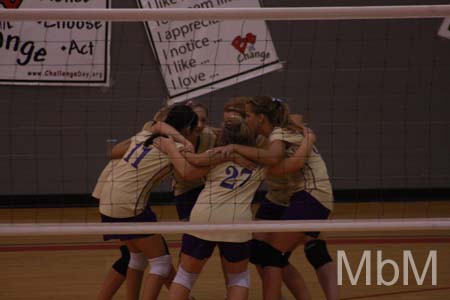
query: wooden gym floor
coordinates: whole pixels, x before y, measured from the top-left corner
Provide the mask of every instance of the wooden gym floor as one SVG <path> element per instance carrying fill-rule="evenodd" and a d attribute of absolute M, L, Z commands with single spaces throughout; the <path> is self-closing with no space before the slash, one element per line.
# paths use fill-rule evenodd
<path fill-rule="evenodd" d="M 346 271 L 343 276 L 344 280 L 341 290 L 341 299 L 352 300 L 360 299 L 401 300 L 450 300 L 450 231 L 435 231 L 409 232 L 334 233 L 327 233 L 330 253 L 336 258 L 337 250 L 344 250 L 355 274 L 364 251 L 371 250 L 371 286 L 365 286 L 365 268 L 356 286 L 351 285 Z M 114 261 L 118 258 L 117 244 L 102 241 L 101 236 L 57 236 L 55 237 L 0 237 L 0 262 L 2 271 L 0 275 L 0 299 L 16 300 L 35 299 L 63 299 L 67 300 L 94 299 L 104 277 Z M 403 218 L 450 217 L 450 201 L 431 202 L 354 203 L 337 204 L 332 218 Z M 97 210 L 92 208 L 60 208 L 56 209 L 0 209 L 0 223 L 91 222 L 98 221 Z M 223 300 L 226 293 L 218 257 L 215 253 L 197 282 L 193 295 L 199 300 Z M 409 273 L 409 285 L 403 285 L 403 250 L 411 250 L 420 276 L 430 250 L 437 250 L 437 285 L 431 285 L 431 268 L 428 272 L 423 285 L 417 284 L 411 271 Z M 399 266 L 400 273 L 398 282 L 391 286 L 377 286 L 376 251 L 382 251 L 382 259 L 393 259 Z M 305 260 L 302 249 L 298 249 L 292 256 L 291 261 L 302 273 L 314 299 L 324 299 L 313 270 Z M 249 299 L 254 300 L 261 299 L 261 285 L 254 268 L 250 267 L 252 271 L 252 282 Z M 161 220 L 175 220 L 175 209 L 170 206 L 159 206 L 154 208 Z M 179 235 L 167 235 L 173 259 L 176 261 L 179 249 Z M 393 278 L 392 266 L 386 265 L 383 270 L 383 277 L 387 282 Z M 124 286 L 114 299 L 125 299 Z M 160 299 L 167 299 L 167 292 L 163 289 Z M 284 294 L 289 300 L 294 298 L 285 290 Z"/>

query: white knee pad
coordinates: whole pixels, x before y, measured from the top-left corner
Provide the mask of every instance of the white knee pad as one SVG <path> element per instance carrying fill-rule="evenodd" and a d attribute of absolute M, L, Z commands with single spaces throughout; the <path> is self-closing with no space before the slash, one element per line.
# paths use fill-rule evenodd
<path fill-rule="evenodd" d="M 173 282 L 181 285 L 185 287 L 191 291 L 193 287 L 199 275 L 200 274 L 190 273 L 184 270 L 180 265 L 178 268 L 178 270 Z"/>
<path fill-rule="evenodd" d="M 250 274 L 248 270 L 244 271 L 246 272 L 238 273 L 227 273 L 227 285 L 228 287 L 237 286 L 248 288 L 249 288 L 250 284 Z"/>
<path fill-rule="evenodd" d="M 130 260 L 128 266 L 130 268 L 136 270 L 142 271 L 146 269 L 147 265 L 147 260 L 146 256 L 142 253 L 136 253 L 130 252 Z"/>
<path fill-rule="evenodd" d="M 163 256 L 162 256 L 151 259 L 148 260 L 150 265 L 149 274 L 153 274 L 158 275 L 164 278 L 168 277 L 172 268 L 172 259 L 170 255 L 165 255 Z"/>

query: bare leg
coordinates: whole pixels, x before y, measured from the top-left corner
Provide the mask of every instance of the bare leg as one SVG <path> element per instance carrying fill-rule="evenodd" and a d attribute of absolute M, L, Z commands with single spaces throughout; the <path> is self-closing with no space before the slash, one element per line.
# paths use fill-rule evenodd
<path fill-rule="evenodd" d="M 337 283 L 337 268 L 335 262 L 330 262 L 316 269 L 316 275 L 321 286 L 325 294 L 327 300 L 335 300 L 339 299 L 339 289 Z M 306 236 L 304 243 L 306 244 L 311 241 L 316 239 L 310 236 Z"/>
<path fill-rule="evenodd" d="M 126 277 L 119 273 L 115 270 L 111 268 L 106 277 L 99 293 L 97 299 L 100 300 L 108 300 L 112 299 L 112 298 L 121 286 L 125 280 Z"/>
<path fill-rule="evenodd" d="M 139 300 L 141 285 L 142 284 L 143 272 L 142 270 L 138 270 L 128 267 L 127 272 L 126 282 L 127 286 L 126 297 L 127 300 Z M 142 251 L 132 245 L 131 240 L 129 241 L 124 242 L 131 253 L 139 253 Z"/>
<path fill-rule="evenodd" d="M 130 240 L 126 242 L 127 245 L 131 252 L 135 252 L 132 250 L 139 250 L 139 252 L 143 252 L 146 257 L 150 259 L 166 255 L 166 251 L 162 236 L 160 235 L 153 235 L 148 237 Z M 149 274 L 146 279 L 144 286 L 142 298 L 146 300 L 156 300 L 160 292 L 162 286 L 166 281 L 170 281 L 174 278 L 165 278 L 158 275 L 153 274 Z M 134 292 L 131 289 L 130 293 Z M 129 268 L 128 271 L 133 270 Z M 132 285 L 130 288 L 134 288 Z"/>
<path fill-rule="evenodd" d="M 316 274 L 318 278 L 320 284 L 326 296 L 327 300 L 339 300 L 339 289 L 337 283 L 337 270 L 336 265 L 333 261 L 322 266 L 316 270 Z"/>
<path fill-rule="evenodd" d="M 186 272 L 194 274 L 199 274 L 203 268 L 208 259 L 200 260 L 185 254 L 183 252 L 180 256 L 180 262 L 179 266 L 181 266 Z M 174 282 L 170 285 L 169 296 L 169 300 L 188 300 L 191 290 L 184 286 L 178 283 Z"/>
<path fill-rule="evenodd" d="M 302 276 L 298 270 L 294 266 L 290 264 L 282 270 L 282 280 L 296 300 L 310 300 L 311 298 L 309 291 L 306 286 L 305 282 Z M 254 233 L 253 238 L 269 243 L 271 235 L 270 233 Z M 263 278 L 263 270 L 260 266 L 256 266 L 259 275 L 262 280 Z M 301 242 L 301 238 L 297 243 Z M 266 280 L 272 280 L 271 278 Z"/>
<path fill-rule="evenodd" d="M 127 299 L 130 300 L 137 300 L 139 299 L 142 281 L 143 275 L 143 271 L 130 268 L 128 268 L 127 273 Z"/>
<path fill-rule="evenodd" d="M 289 264 L 289 265 L 282 269 L 282 279 L 285 284 L 296 300 L 311 300 L 311 296 L 304 280 L 302 276 L 298 271 L 293 265 Z"/>
<path fill-rule="evenodd" d="M 281 268 L 268 266 L 263 269 L 263 300 L 277 300 L 281 299 L 282 272 Z"/>
<path fill-rule="evenodd" d="M 237 274 L 242 273 L 248 270 L 248 259 L 243 260 L 238 262 L 230 262 L 223 258 L 222 259 L 222 267 L 225 275 L 224 275 L 228 282 L 228 276 L 225 274 Z M 227 281 L 227 300 L 244 300 L 248 299 L 248 287 L 233 285 L 235 286 L 229 286 Z"/>
<path fill-rule="evenodd" d="M 281 298 L 281 284 L 283 276 L 282 269 L 278 267 L 268 266 L 263 269 L 263 300 L 276 300 Z M 269 243 L 275 248 L 282 252 L 287 252 L 292 251 L 295 247 L 304 237 L 303 233 L 284 232 L 282 233 L 276 233 L 270 234 Z"/>

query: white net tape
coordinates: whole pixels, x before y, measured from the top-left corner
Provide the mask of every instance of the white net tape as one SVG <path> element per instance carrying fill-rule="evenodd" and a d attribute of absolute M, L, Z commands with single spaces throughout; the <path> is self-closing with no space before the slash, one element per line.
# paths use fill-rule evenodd
<path fill-rule="evenodd" d="M 127 21 L 131 22 L 153 20 L 189 20 L 210 19 L 223 20 L 227 19 L 268 20 L 313 20 L 370 19 L 415 18 L 438 18 L 450 16 L 450 5 L 413 5 L 409 6 L 377 6 L 355 7 L 331 7 L 283 8 L 228 8 L 190 9 L 72 9 L 54 9 L 50 10 L 38 9 L 0 10 L 0 19 L 7 21 L 26 21 L 53 20 L 94 20 L 117 21 Z"/>

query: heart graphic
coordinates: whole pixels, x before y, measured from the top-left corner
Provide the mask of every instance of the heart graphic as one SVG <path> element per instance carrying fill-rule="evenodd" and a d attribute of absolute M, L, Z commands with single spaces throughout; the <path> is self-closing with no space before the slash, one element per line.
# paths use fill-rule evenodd
<path fill-rule="evenodd" d="M 8 9 L 17 9 L 22 4 L 23 0 L 0 0 L 0 4 L 4 7 Z"/>
<path fill-rule="evenodd" d="M 250 44 L 254 45 L 256 41 L 256 35 L 255 35 L 251 33 L 247 33 L 245 37 L 237 36 L 233 39 L 232 44 L 232 46 L 236 48 L 240 53 L 244 54 L 248 44 L 250 43 Z"/>
<path fill-rule="evenodd" d="M 246 38 L 247 42 L 253 44 L 255 44 L 256 40 L 256 36 L 255 35 L 251 33 L 247 33 Z"/>
<path fill-rule="evenodd" d="M 240 53 L 244 53 L 246 49 L 247 45 L 247 39 L 240 36 L 237 36 L 233 39 L 232 44 Z"/>

